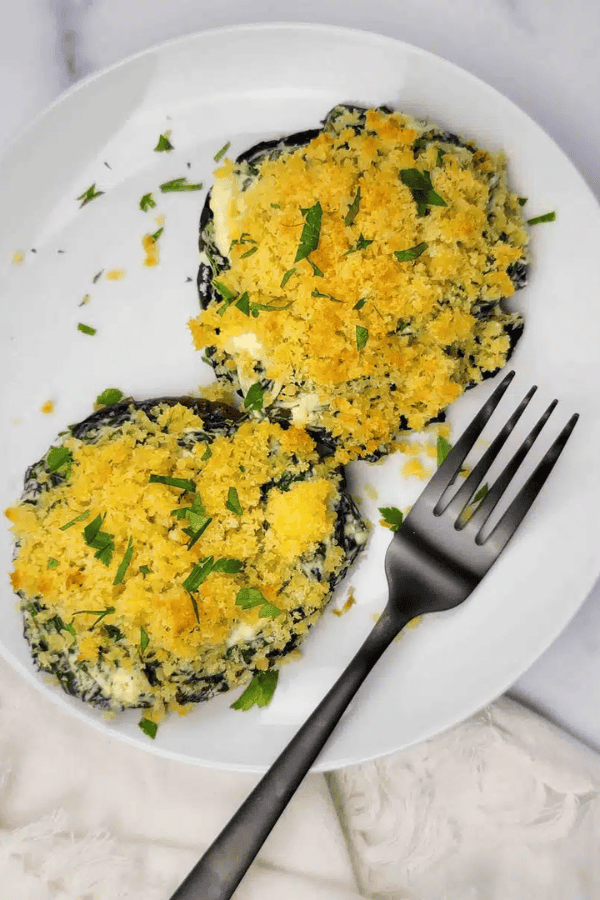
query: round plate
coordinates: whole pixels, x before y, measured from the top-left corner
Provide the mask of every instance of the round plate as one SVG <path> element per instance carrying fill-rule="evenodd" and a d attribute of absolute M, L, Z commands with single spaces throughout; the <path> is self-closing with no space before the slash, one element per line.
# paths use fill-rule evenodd
<path fill-rule="evenodd" d="M 512 103 L 469 74 L 424 51 L 374 34 L 310 25 L 261 25 L 204 32 L 149 50 L 79 84 L 63 96 L 13 143 L 0 164 L 0 206 L 6 227 L 0 240 L 3 274 L 0 355 L 1 402 L 0 500 L 4 508 L 19 496 L 25 467 L 41 456 L 62 428 L 85 417 L 101 390 L 112 385 L 137 398 L 185 393 L 211 381 L 212 371 L 192 348 L 186 321 L 198 312 L 196 288 L 198 215 L 215 165 L 212 157 L 228 141 L 234 155 L 260 140 L 312 127 L 337 103 L 387 104 L 471 138 L 488 149 L 506 151 L 512 188 L 526 198 L 529 217 L 556 210 L 556 222 L 531 227 L 533 264 L 529 286 L 515 296 L 514 305 L 524 312 L 527 328 L 512 360 L 518 375 L 494 420 L 500 423 L 533 382 L 540 386 L 525 423 L 530 424 L 555 395 L 562 400 L 547 426 L 540 453 L 574 410 L 581 413 L 580 421 L 548 484 L 509 547 L 469 600 L 457 610 L 422 620 L 387 651 L 323 751 L 315 770 L 327 770 L 382 755 L 434 735 L 482 707 L 511 684 L 555 638 L 580 606 L 598 571 L 600 470 L 596 460 L 600 441 L 599 364 L 600 210 L 579 174 L 546 134 Z M 269 766 L 360 645 L 387 600 L 383 561 L 390 532 L 379 525 L 378 506 L 407 506 L 423 488 L 423 481 L 402 475 L 403 457 L 394 454 L 379 465 L 355 464 L 350 473 L 353 490 L 374 526 L 368 549 L 335 600 L 341 607 L 351 584 L 357 603 L 341 617 L 326 613 L 305 644 L 302 660 L 284 667 L 271 706 L 239 713 L 230 709 L 231 695 L 201 705 L 185 718 L 170 716 L 152 742 L 138 729 L 139 712 L 127 712 L 106 723 L 97 711 L 66 695 L 33 670 L 8 577 L 12 548 L 8 527 L 0 535 L 0 566 L 4 574 L 0 612 L 0 649 L 12 664 L 51 698 L 103 731 L 165 756 L 216 767 L 260 771 Z M 492 389 L 488 381 L 458 400 L 449 416 L 456 434 Z M 159 266 L 144 267 L 141 238 L 162 226 Z M 205 186 L 202 192 L 160 193 L 159 184 L 184 176 Z M 174 150 L 155 153 L 158 136 L 168 130 Z M 81 208 L 77 199 L 92 185 L 103 194 Z M 145 212 L 138 207 L 141 196 L 153 191 L 157 206 Z M 52 399 L 56 412 L 44 416 L 41 406 Z M 94 336 L 78 331 L 78 322 L 96 328 Z M 11 262 L 18 250 L 25 259 Z"/>

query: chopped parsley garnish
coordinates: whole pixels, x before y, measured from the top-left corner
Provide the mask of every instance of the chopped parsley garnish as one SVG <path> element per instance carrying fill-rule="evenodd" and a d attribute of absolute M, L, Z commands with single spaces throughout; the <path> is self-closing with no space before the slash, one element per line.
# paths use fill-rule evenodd
<path fill-rule="evenodd" d="M 222 572 L 228 574 L 236 574 L 242 569 L 243 565 L 242 561 L 231 558 L 221 558 L 216 560 L 211 571 Z"/>
<path fill-rule="evenodd" d="M 123 558 L 119 566 L 114 580 L 112 585 L 117 585 L 122 583 L 133 556 L 134 551 L 132 538 L 130 536 L 128 545 Z"/>
<path fill-rule="evenodd" d="M 153 197 L 152 193 L 146 193 L 141 199 L 139 203 L 139 207 L 142 211 L 146 211 L 150 208 L 156 207 L 156 203 Z"/>
<path fill-rule="evenodd" d="M 337 303 L 342 303 L 342 301 L 332 295 L 326 293 L 322 293 L 316 289 L 311 292 L 311 296 L 318 298 L 325 298 Z"/>
<path fill-rule="evenodd" d="M 221 159 L 227 152 L 232 142 L 227 142 L 214 156 L 213 158 L 215 162 L 219 162 Z"/>
<path fill-rule="evenodd" d="M 258 589 L 245 587 L 238 592 L 236 599 L 236 605 L 244 609 L 250 609 L 260 605 L 259 616 L 267 618 L 275 618 L 283 612 L 269 601 L 264 596 Z"/>
<path fill-rule="evenodd" d="M 527 222 L 528 225 L 533 225 L 541 223 L 555 221 L 556 219 L 556 212 L 552 211 L 543 215 L 528 219 Z"/>
<path fill-rule="evenodd" d="M 487 495 L 489 491 L 489 487 L 485 483 L 475 495 L 471 503 L 477 503 L 484 499 Z"/>
<path fill-rule="evenodd" d="M 379 509 L 380 512 L 384 521 L 391 531 L 396 532 L 398 531 L 403 522 L 403 514 L 397 507 L 384 507 Z"/>
<path fill-rule="evenodd" d="M 175 192 L 196 191 L 201 190 L 203 186 L 202 183 L 190 183 L 187 181 L 187 177 L 183 176 L 164 183 L 160 185 L 161 192 Z"/>
<path fill-rule="evenodd" d="M 226 508 L 237 515 L 242 515 L 243 511 L 241 507 L 237 490 L 235 487 L 230 487 L 228 491 L 228 498 L 226 504 Z"/>
<path fill-rule="evenodd" d="M 82 333 L 89 335 L 96 335 L 97 329 L 83 323 L 78 323 L 77 328 Z"/>
<path fill-rule="evenodd" d="M 89 517 L 90 513 L 89 511 L 86 511 L 72 520 L 61 526 L 60 525 L 60 530 L 62 531 L 66 530 L 71 527 L 77 523 L 86 519 Z"/>
<path fill-rule="evenodd" d="M 53 473 L 66 466 L 66 475 L 70 474 L 72 463 L 72 453 L 67 447 L 52 447 L 47 455 L 45 464 L 48 472 Z"/>
<path fill-rule="evenodd" d="M 254 410 L 259 411 L 263 409 L 264 397 L 266 390 L 258 381 L 250 386 L 244 400 L 244 408 L 248 410 Z"/>
<path fill-rule="evenodd" d="M 274 694 L 277 685 L 278 677 L 278 670 L 274 669 L 270 671 L 258 673 L 254 675 L 248 686 L 238 699 L 229 707 L 238 710 L 248 710 L 255 705 L 259 707 L 264 707 L 269 704 Z"/>
<path fill-rule="evenodd" d="M 305 219 L 299 245 L 294 262 L 297 262 L 307 258 L 311 252 L 317 249 L 319 242 L 322 217 L 322 208 L 318 200 L 312 207 L 300 209 Z"/>
<path fill-rule="evenodd" d="M 399 172 L 402 183 L 404 184 L 411 190 L 412 196 L 417 205 L 418 214 L 423 215 L 426 211 L 428 206 L 447 206 L 446 201 L 438 194 L 433 189 L 431 178 L 429 172 L 415 169 L 403 169 Z"/>
<path fill-rule="evenodd" d="M 442 164 L 443 160 L 444 155 L 445 157 L 446 151 L 441 148 L 438 148 L 437 153 L 436 164 L 439 168 Z"/>
<path fill-rule="evenodd" d="M 149 574 L 150 570 L 148 566 L 146 565 L 143 565 L 139 566 L 139 571 L 143 576 L 145 579 L 145 576 Z"/>
<path fill-rule="evenodd" d="M 324 277 L 324 273 L 320 269 L 310 258 L 311 257 L 306 257 L 307 261 L 313 269 L 313 273 L 315 277 Z"/>
<path fill-rule="evenodd" d="M 208 576 L 212 570 L 214 562 L 214 557 L 210 557 L 199 560 L 195 565 L 183 583 L 183 587 L 190 593 L 197 590 L 198 588 Z"/>
<path fill-rule="evenodd" d="M 428 246 L 428 242 L 422 242 L 410 248 L 406 249 L 407 250 L 394 251 L 394 254 L 399 262 L 410 261 L 416 259 L 421 256 Z"/>
<path fill-rule="evenodd" d="M 211 445 L 207 443 L 205 452 L 204 453 L 200 459 L 202 460 L 200 461 L 205 461 L 211 458 L 212 456 L 212 451 L 210 446 Z"/>
<path fill-rule="evenodd" d="M 440 467 L 452 449 L 452 445 L 442 436 L 438 436 L 437 441 L 437 466 Z"/>
<path fill-rule="evenodd" d="M 125 638 L 125 634 L 116 626 L 110 624 L 106 624 L 102 626 L 104 630 L 111 639 L 117 641 L 121 640 Z"/>
<path fill-rule="evenodd" d="M 156 232 L 150 235 L 150 236 L 155 243 L 158 239 L 159 239 L 162 234 L 165 228 L 161 227 L 156 231 Z"/>
<path fill-rule="evenodd" d="M 249 249 L 243 253 L 242 253 L 240 258 L 246 258 L 252 255 L 257 252 L 258 248 L 257 246 L 254 246 Z"/>
<path fill-rule="evenodd" d="M 347 251 L 344 255 L 346 256 L 365 249 L 370 246 L 374 241 L 365 239 L 362 233 L 361 233 L 355 246 Z"/>
<path fill-rule="evenodd" d="M 150 738 L 155 739 L 157 733 L 158 727 L 157 723 L 143 717 L 138 723 L 138 727 Z"/>
<path fill-rule="evenodd" d="M 108 607 L 101 610 L 78 610 L 73 613 L 74 616 L 79 614 L 94 615 L 98 617 L 91 625 L 88 630 L 92 630 L 103 618 L 107 616 L 115 613 L 115 607 Z"/>
<path fill-rule="evenodd" d="M 222 316 L 232 303 L 237 299 L 238 295 L 221 282 L 215 279 L 212 283 L 214 288 L 221 296 L 224 301 L 217 311 L 217 314 Z"/>
<path fill-rule="evenodd" d="M 154 474 L 149 475 L 149 483 L 158 483 L 174 487 L 179 488 L 185 491 L 196 492 L 196 485 L 192 480 Z"/>
<path fill-rule="evenodd" d="M 157 144 L 155 148 L 154 147 L 155 152 L 166 152 L 170 151 L 174 149 L 174 147 L 170 141 L 168 133 L 160 134 Z"/>
<path fill-rule="evenodd" d="M 250 316 L 250 303 L 248 293 L 244 292 L 240 298 L 236 301 L 235 306 L 243 313 L 247 316 Z"/>
<path fill-rule="evenodd" d="M 95 191 L 95 183 L 94 183 L 76 199 L 81 201 L 80 208 L 84 206 L 91 201 L 96 198 L 104 194 L 104 191 Z"/>
<path fill-rule="evenodd" d="M 361 191 L 359 187 L 355 196 L 344 218 L 344 222 L 346 226 L 352 225 L 354 221 L 359 210 L 361 198 Z"/>
<path fill-rule="evenodd" d="M 47 569 L 50 569 L 58 566 L 59 565 L 59 561 L 55 558 L 51 557 L 49 557 L 47 563 Z"/>
<path fill-rule="evenodd" d="M 190 539 L 187 545 L 187 549 L 190 550 L 203 534 L 211 523 L 212 521 L 212 517 L 207 517 L 201 525 L 194 531 L 193 528 L 184 529 L 185 533 L 189 535 Z"/>
<path fill-rule="evenodd" d="M 144 653 L 147 648 L 149 644 L 149 637 L 142 625 L 140 628 L 140 650 L 142 654 Z"/>
<path fill-rule="evenodd" d="M 295 268 L 291 268 L 284 274 L 279 287 L 284 288 L 291 277 L 295 274 L 296 270 Z"/>
<path fill-rule="evenodd" d="M 526 203 L 528 198 L 522 197 L 518 197 L 518 202 L 520 206 L 524 206 Z"/>
<path fill-rule="evenodd" d="M 118 403 L 124 396 L 122 390 L 115 388 L 107 388 L 96 398 L 96 403 L 99 405 L 112 405 Z"/>
<path fill-rule="evenodd" d="M 366 303 L 367 302 L 367 298 L 362 298 L 354 305 L 353 309 L 358 311 L 362 309 Z"/>
<path fill-rule="evenodd" d="M 85 526 L 83 532 L 84 538 L 87 544 L 96 550 L 95 557 L 101 561 L 106 567 L 110 564 L 115 548 L 113 535 L 102 531 L 101 528 L 104 520 L 104 516 L 98 515 L 92 522 Z"/>
<path fill-rule="evenodd" d="M 356 346 L 359 351 L 364 348 L 367 342 L 369 333 L 367 328 L 356 324 Z"/>

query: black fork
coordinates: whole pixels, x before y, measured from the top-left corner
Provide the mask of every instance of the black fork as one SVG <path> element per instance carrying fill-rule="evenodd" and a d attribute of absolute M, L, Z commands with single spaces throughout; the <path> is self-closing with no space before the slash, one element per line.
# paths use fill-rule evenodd
<path fill-rule="evenodd" d="M 487 521 L 557 403 L 553 401 L 486 494 L 476 505 L 471 506 L 485 475 L 533 396 L 535 387 L 530 390 L 468 476 L 449 499 L 445 499 L 466 458 L 514 376 L 513 371 L 506 376 L 474 418 L 422 492 L 387 550 L 385 565 L 390 597 L 383 613 L 350 664 L 175 893 L 170 900 L 228 900 L 367 675 L 399 632 L 415 617 L 454 608 L 469 596 L 510 540 L 550 474 L 579 417 L 573 415 L 489 534 L 484 533 Z"/>

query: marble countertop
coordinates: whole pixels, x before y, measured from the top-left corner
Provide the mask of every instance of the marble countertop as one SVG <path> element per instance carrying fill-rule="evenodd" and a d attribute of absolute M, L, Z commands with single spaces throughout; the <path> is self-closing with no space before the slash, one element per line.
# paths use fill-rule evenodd
<path fill-rule="evenodd" d="M 416 45 L 452 61 L 498 89 L 536 120 L 571 158 L 596 196 L 600 198 L 600 176 L 597 162 L 600 133 L 598 90 L 600 83 L 600 54 L 596 51 L 600 32 L 600 8 L 586 0 L 548 0 L 543 5 L 532 0 L 422 0 L 418 5 L 396 0 L 327 0 L 296 0 L 295 4 L 258 0 L 103 0 L 21 0 L 6 9 L 0 40 L 0 103 L 3 115 L 0 121 L 0 150 L 26 123 L 70 85 L 101 68 L 160 41 L 194 31 L 226 25 L 267 21 L 296 21 L 335 24 L 378 32 Z M 549 650 L 515 684 L 511 693 L 539 710 L 600 750 L 600 721 L 594 712 L 600 704 L 600 583 L 596 584 L 577 616 Z"/>

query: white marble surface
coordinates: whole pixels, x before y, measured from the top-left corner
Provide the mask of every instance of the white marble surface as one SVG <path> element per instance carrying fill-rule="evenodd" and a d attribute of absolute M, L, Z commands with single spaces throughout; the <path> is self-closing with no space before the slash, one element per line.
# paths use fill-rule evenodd
<path fill-rule="evenodd" d="M 600 85 L 600 7 L 589 0 L 545 0 L 422 0 L 418 4 L 395 0 L 297 0 L 293 3 L 269 0 L 35 0 L 22 0 L 4 6 L 4 26 L 0 34 L 0 150 L 29 120 L 76 80 L 160 41 L 197 30 L 231 24 L 267 21 L 302 21 L 344 25 L 374 31 L 410 42 L 456 63 L 497 88 L 538 121 L 571 158 L 599 198 L 600 176 L 597 163 L 600 134 L 598 96 Z M 513 694 L 525 700 L 600 750 L 600 720 L 595 713 L 600 704 L 600 584 L 596 585 L 574 621 L 537 663 L 514 685 Z"/>

